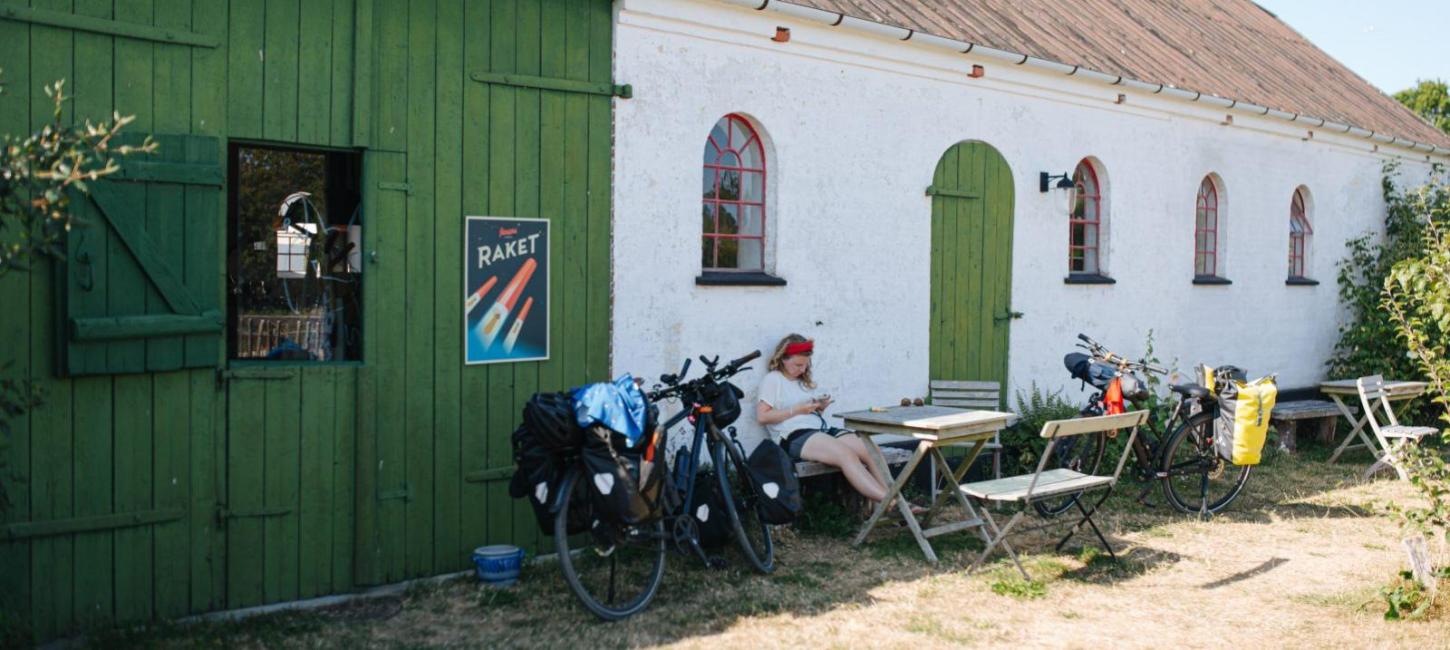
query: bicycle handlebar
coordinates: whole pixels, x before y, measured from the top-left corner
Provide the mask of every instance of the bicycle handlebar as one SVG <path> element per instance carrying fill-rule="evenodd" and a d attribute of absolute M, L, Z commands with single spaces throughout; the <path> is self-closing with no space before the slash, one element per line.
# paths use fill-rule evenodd
<path fill-rule="evenodd" d="M 1131 368 L 1139 369 L 1161 375 L 1167 375 L 1168 371 L 1161 367 L 1142 361 L 1133 361 L 1110 351 L 1096 341 L 1084 334 L 1079 333 L 1077 338 L 1086 343 L 1089 350 L 1093 355 L 1107 362 Z"/>
<path fill-rule="evenodd" d="M 718 360 L 718 356 L 712 360 L 701 356 L 701 360 L 710 368 L 703 376 L 691 381 L 683 381 L 690 364 L 690 359 L 686 359 L 680 375 L 663 375 L 660 379 L 667 387 L 646 393 L 649 399 L 653 401 L 678 395 L 692 388 L 697 387 L 727 378 L 744 370 L 745 364 L 761 356 L 761 352 L 757 350 L 729 362 L 723 368 L 714 369 L 715 364 Z"/>

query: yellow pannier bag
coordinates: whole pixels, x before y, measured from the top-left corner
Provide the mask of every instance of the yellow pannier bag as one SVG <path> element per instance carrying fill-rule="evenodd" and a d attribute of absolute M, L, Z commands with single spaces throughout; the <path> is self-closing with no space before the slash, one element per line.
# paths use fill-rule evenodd
<path fill-rule="evenodd" d="M 1237 380 L 1221 383 L 1219 387 L 1219 416 L 1215 423 L 1215 448 L 1221 456 L 1235 465 L 1256 465 L 1260 463 L 1272 411 L 1278 394 L 1275 376 L 1268 376 L 1249 382 Z"/>

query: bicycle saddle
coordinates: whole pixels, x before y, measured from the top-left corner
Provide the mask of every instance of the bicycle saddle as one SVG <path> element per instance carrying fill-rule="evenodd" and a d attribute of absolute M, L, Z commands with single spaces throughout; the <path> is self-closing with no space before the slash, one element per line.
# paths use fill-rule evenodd
<path fill-rule="evenodd" d="M 1204 386 L 1194 383 L 1180 384 L 1170 385 L 1170 390 L 1180 394 L 1188 398 L 1205 399 L 1210 396 L 1210 391 Z"/>

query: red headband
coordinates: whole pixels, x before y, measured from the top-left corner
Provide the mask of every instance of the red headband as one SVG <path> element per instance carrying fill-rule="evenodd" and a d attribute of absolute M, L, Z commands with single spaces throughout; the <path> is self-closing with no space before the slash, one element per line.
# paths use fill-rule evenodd
<path fill-rule="evenodd" d="M 785 356 L 792 356 L 813 352 L 813 341 L 807 339 L 806 341 L 788 344 L 785 348 L 784 352 Z"/>

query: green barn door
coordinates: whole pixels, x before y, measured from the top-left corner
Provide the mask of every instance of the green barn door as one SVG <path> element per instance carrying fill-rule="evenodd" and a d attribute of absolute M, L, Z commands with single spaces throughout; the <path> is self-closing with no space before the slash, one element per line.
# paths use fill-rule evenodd
<path fill-rule="evenodd" d="M 982 142 L 962 142 L 951 147 L 938 162 L 928 194 L 932 196 L 930 351 L 930 377 L 934 379 L 998 381 L 1007 386 L 1009 330 L 1013 313 L 1010 306 L 1014 189 L 1010 168 L 997 150 Z"/>

